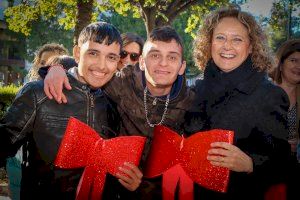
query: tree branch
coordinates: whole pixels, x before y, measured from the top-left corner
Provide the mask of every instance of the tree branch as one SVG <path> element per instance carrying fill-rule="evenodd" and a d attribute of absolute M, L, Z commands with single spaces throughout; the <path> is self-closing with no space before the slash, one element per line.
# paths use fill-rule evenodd
<path fill-rule="evenodd" d="M 180 6 L 176 8 L 178 9 L 170 10 L 169 11 L 166 15 L 168 18 L 171 23 L 175 18 L 178 15 L 182 12 L 183 12 L 192 6 L 196 4 L 200 4 L 204 3 L 204 0 L 203 0 L 200 2 L 197 0 L 192 0 L 188 1 L 182 1 L 179 3 L 184 3 Z"/>

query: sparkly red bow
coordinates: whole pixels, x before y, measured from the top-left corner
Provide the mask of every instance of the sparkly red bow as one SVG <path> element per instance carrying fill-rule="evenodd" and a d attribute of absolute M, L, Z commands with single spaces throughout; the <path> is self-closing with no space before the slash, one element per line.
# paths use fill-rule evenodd
<path fill-rule="evenodd" d="M 207 159 L 207 153 L 210 148 L 210 144 L 214 142 L 226 142 L 233 143 L 233 132 L 225 130 L 213 130 L 197 133 L 188 138 L 181 137 L 175 132 L 164 126 L 156 126 L 154 130 L 154 136 L 144 175 L 146 177 L 150 178 L 158 176 L 162 174 L 163 176 L 163 200 L 170 200 L 174 199 L 175 190 L 179 181 L 179 200 L 189 200 L 193 199 L 193 181 L 204 187 L 215 191 L 224 192 L 226 191 L 229 178 L 229 169 L 226 168 L 213 166 Z"/>
<path fill-rule="evenodd" d="M 136 165 L 139 163 L 145 142 L 145 138 L 138 136 L 130 136 L 118 137 L 111 139 L 105 140 L 100 137 L 98 133 L 87 125 L 74 118 L 71 117 L 69 121 L 55 161 L 55 165 L 61 168 L 78 168 L 85 167 L 84 171 L 81 177 L 77 190 L 76 199 L 79 200 L 84 200 L 88 199 L 97 200 L 101 199 L 102 194 L 105 181 L 106 173 L 110 173 L 114 175 L 119 172 L 118 167 L 123 166 L 124 162 L 130 162 Z"/>

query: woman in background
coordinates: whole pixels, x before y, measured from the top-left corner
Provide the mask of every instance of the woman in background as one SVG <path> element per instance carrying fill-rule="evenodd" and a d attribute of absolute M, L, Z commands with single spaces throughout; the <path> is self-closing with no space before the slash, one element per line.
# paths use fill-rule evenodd
<path fill-rule="evenodd" d="M 289 40 L 281 45 L 277 52 L 278 65 L 277 66 L 271 75 L 275 83 L 281 87 L 288 95 L 290 103 L 288 114 L 288 127 L 289 135 L 288 140 L 291 146 L 291 150 L 292 154 L 296 156 L 297 149 L 297 145 L 299 141 L 299 125 L 300 93 L 300 49 L 300 39 L 295 39 L 293 40 Z"/>
<path fill-rule="evenodd" d="M 68 54 L 68 50 L 62 45 L 54 43 L 50 43 L 42 46 L 38 49 L 34 59 L 33 64 L 26 77 L 25 83 L 28 82 L 32 81 L 36 81 L 40 79 L 40 77 L 38 73 L 38 69 L 46 64 L 52 56 L 60 55 L 64 55 Z M 6 168 L 8 176 L 9 184 L 9 192 L 11 199 L 15 200 L 19 200 L 20 199 L 20 195 L 21 173 L 21 164 L 23 160 L 23 150 L 22 152 L 23 145 L 18 151 L 15 156 L 16 157 L 8 158 L 7 161 Z"/>
<path fill-rule="evenodd" d="M 290 106 L 288 112 L 288 141 L 290 145 L 291 149 L 292 157 L 294 164 L 288 169 L 289 175 L 288 190 L 288 199 L 293 199 L 293 197 L 299 199 L 298 188 L 298 184 L 300 176 L 300 153 L 299 132 L 300 98 L 300 39 L 294 39 L 287 41 L 280 46 L 277 52 L 278 65 L 275 69 L 270 75 L 273 79 L 275 83 L 281 87 L 287 94 L 290 102 Z"/>
<path fill-rule="evenodd" d="M 47 61 L 53 56 L 60 55 L 68 55 L 68 50 L 62 45 L 54 43 L 48 43 L 50 44 L 45 44 L 38 49 L 36 53 L 35 57 L 33 61 L 33 64 L 28 73 L 27 78 L 28 76 L 28 80 L 27 82 L 33 81 L 40 80 L 40 77 L 38 73 L 39 68 L 46 65 Z"/>
<path fill-rule="evenodd" d="M 120 60 L 118 66 L 118 70 L 120 70 L 127 65 L 134 65 L 138 63 L 139 59 L 139 58 L 142 53 L 144 42 L 144 41 L 141 37 L 136 34 L 128 32 L 129 33 L 125 33 L 121 34 L 123 45 L 120 55 Z"/>

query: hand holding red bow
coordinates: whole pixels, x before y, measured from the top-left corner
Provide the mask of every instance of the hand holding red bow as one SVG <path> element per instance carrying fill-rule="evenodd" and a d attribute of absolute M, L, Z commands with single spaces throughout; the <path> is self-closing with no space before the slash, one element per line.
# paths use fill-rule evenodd
<path fill-rule="evenodd" d="M 101 199 L 102 194 L 105 181 L 106 173 L 109 173 L 125 181 L 119 181 L 126 187 L 131 182 L 128 178 L 126 180 L 126 174 L 131 173 L 135 173 L 136 171 L 132 165 L 136 165 L 137 166 L 140 160 L 145 142 L 145 137 L 131 136 L 118 137 L 107 140 L 102 139 L 97 132 L 85 124 L 74 118 L 70 118 L 67 128 L 56 158 L 55 165 L 62 168 L 78 168 L 85 167 L 84 171 L 77 189 L 76 200 L 91 199 Z M 132 164 L 126 164 L 128 167 L 121 167 L 125 162 L 132 163 Z M 120 174 L 120 170 L 124 172 L 124 174 Z"/>
<path fill-rule="evenodd" d="M 188 138 L 181 137 L 175 132 L 164 126 L 155 126 L 154 135 L 149 156 L 147 162 L 147 167 L 144 173 L 145 177 L 152 178 L 163 174 L 163 200 L 170 200 L 174 199 L 175 191 L 177 185 L 179 182 L 179 191 L 178 195 L 180 200 L 188 200 L 193 199 L 193 182 L 195 182 L 206 188 L 217 191 L 222 192 L 226 191 L 229 178 L 229 168 L 214 166 L 207 160 L 207 154 L 213 142 L 222 142 L 233 143 L 233 132 L 224 130 L 214 130 L 196 133 Z"/>

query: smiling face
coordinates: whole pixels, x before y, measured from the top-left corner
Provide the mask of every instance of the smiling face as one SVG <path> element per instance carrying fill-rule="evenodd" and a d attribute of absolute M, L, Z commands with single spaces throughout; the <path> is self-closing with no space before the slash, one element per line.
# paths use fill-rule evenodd
<path fill-rule="evenodd" d="M 291 84 L 299 84 L 300 82 L 300 52 L 294 52 L 286 58 L 281 66 L 282 76 L 282 80 Z"/>
<path fill-rule="evenodd" d="M 241 65 L 252 51 L 252 47 L 250 43 L 250 40 L 247 28 L 240 22 L 235 18 L 230 17 L 222 18 L 215 28 L 213 32 L 212 40 L 211 51 L 212 58 L 214 62 L 221 70 L 225 72 L 229 72 L 235 69 Z"/>
<path fill-rule="evenodd" d="M 143 54 L 140 59 L 140 68 L 145 71 L 146 82 L 148 89 L 154 91 L 156 87 L 164 90 L 166 94 L 170 92 L 173 84 L 177 78 L 178 75 L 182 75 L 184 73 L 186 65 L 182 58 L 182 49 L 180 45 L 173 39 L 169 42 L 157 41 L 147 41 L 145 45 L 143 50 Z"/>
<path fill-rule="evenodd" d="M 80 46 L 74 46 L 74 57 L 78 65 L 78 69 L 79 81 L 87 84 L 94 88 L 99 88 L 106 84 L 112 77 L 117 68 L 117 66 L 119 59 L 120 45 L 115 42 L 107 46 L 104 42 L 100 44 L 96 42 L 91 41 L 87 41 Z"/>

